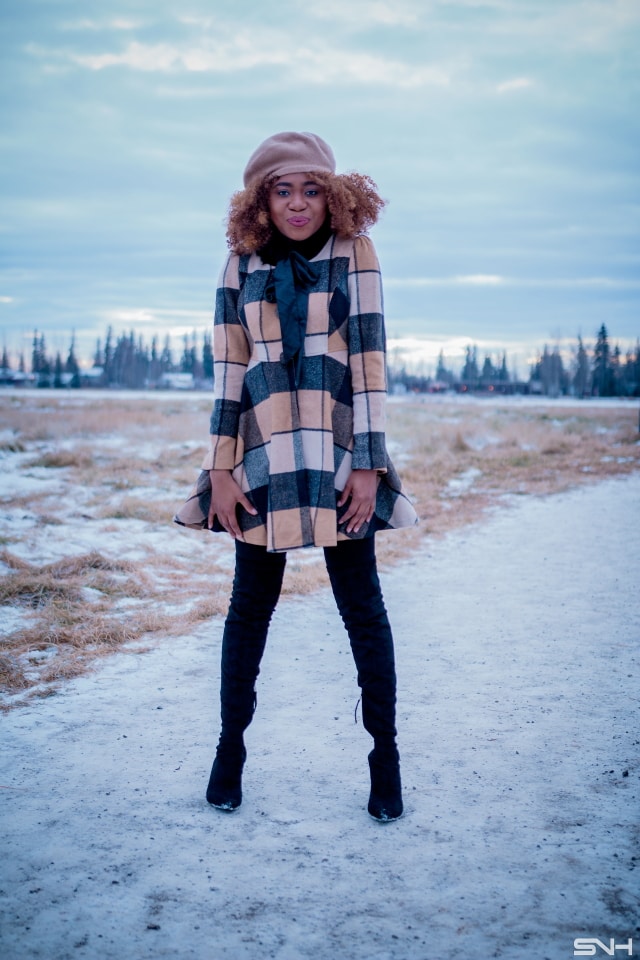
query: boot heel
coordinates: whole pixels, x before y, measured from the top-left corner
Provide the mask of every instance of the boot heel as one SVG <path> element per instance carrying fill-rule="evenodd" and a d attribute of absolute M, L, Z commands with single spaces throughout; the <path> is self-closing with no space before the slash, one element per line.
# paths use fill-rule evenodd
<path fill-rule="evenodd" d="M 379 755 L 374 747 L 368 757 L 371 780 L 371 790 L 368 805 L 368 812 L 372 818 L 379 822 L 392 822 L 403 816 L 403 808 L 398 750 L 385 756 Z"/>
<path fill-rule="evenodd" d="M 242 772 L 247 754 L 243 744 L 232 746 L 219 743 L 211 772 L 206 794 L 207 803 L 222 811 L 232 812 L 240 807 L 242 800 Z"/>

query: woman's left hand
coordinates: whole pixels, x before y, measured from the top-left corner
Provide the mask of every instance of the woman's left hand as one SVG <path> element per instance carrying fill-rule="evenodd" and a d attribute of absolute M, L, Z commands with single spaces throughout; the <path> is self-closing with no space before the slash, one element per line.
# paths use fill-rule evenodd
<path fill-rule="evenodd" d="M 370 521 L 374 512 L 376 499 L 378 472 L 374 470 L 352 470 L 338 502 L 338 507 L 342 506 L 351 498 L 350 504 L 340 522 L 347 522 L 346 533 L 358 532 L 363 523 Z"/>

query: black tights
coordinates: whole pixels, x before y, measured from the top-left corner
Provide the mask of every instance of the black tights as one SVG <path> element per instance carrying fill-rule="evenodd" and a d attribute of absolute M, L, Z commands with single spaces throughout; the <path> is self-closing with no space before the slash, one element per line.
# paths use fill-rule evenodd
<path fill-rule="evenodd" d="M 341 541 L 334 547 L 324 548 L 325 563 L 338 609 L 348 633 L 362 693 L 363 724 L 381 750 L 393 746 L 396 733 L 395 720 L 396 682 L 393 640 L 377 573 L 374 537 Z M 279 598 L 286 564 L 286 553 L 270 553 L 263 547 L 236 541 L 236 566 L 231 599 L 223 636 L 221 672 L 221 704 L 222 736 L 233 739 L 239 737 L 251 721 L 255 705 L 255 684 L 265 647 L 269 624 Z"/>

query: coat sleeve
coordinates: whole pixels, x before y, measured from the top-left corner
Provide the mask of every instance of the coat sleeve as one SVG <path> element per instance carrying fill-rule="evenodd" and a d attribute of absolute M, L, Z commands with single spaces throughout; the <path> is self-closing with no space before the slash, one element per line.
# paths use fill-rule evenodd
<path fill-rule="evenodd" d="M 211 447 L 202 464 L 202 469 L 232 469 L 235 465 L 235 454 L 240 412 L 240 404 L 245 374 L 250 355 L 250 351 L 245 329 L 240 320 L 238 313 L 239 283 L 239 256 L 231 254 L 222 268 L 216 293 L 213 341 L 214 379 L 214 404 L 210 422 Z"/>
<path fill-rule="evenodd" d="M 385 470 L 387 461 L 385 435 L 386 373 L 386 344 L 384 324 L 381 276 L 378 260 L 372 241 L 368 237 L 362 236 L 355 239 L 349 267 L 349 286 L 350 312 L 348 324 L 348 346 L 353 395 L 353 441 L 352 468 Z"/>

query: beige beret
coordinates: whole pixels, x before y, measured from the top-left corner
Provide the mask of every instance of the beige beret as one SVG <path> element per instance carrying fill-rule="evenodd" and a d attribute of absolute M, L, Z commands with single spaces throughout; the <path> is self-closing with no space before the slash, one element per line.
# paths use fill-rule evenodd
<path fill-rule="evenodd" d="M 273 135 L 260 144 L 250 157 L 243 175 L 244 186 L 247 187 L 251 182 L 289 173 L 322 172 L 335 173 L 336 166 L 334 154 L 329 145 L 317 135 L 306 132 L 294 132 L 288 131 Z"/>

